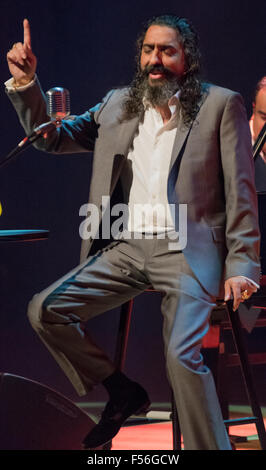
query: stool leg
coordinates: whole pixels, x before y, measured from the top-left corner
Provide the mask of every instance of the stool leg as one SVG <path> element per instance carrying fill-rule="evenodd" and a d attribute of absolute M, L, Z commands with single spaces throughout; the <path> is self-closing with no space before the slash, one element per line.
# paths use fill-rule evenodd
<path fill-rule="evenodd" d="M 256 390 L 255 392 L 254 382 L 250 365 L 246 346 L 244 340 L 242 330 L 242 326 L 239 317 L 238 311 L 233 311 L 233 302 L 229 301 L 227 304 L 228 312 L 232 327 L 232 329 L 236 347 L 239 355 L 241 367 L 243 375 L 246 388 L 253 414 L 257 418 L 256 425 L 257 431 L 262 449 L 266 451 L 266 433 L 262 414 L 257 397 Z"/>
<path fill-rule="evenodd" d="M 217 374 L 216 383 L 217 393 L 222 413 L 224 420 L 229 420 L 229 409 L 227 395 L 225 388 L 226 380 L 226 361 L 225 342 L 224 333 L 222 328 L 220 328 L 220 340 L 218 353 L 217 366 Z"/>
<path fill-rule="evenodd" d="M 117 369 L 121 371 L 124 369 L 128 340 L 129 331 L 130 327 L 131 317 L 133 306 L 133 298 L 121 306 L 120 318 L 118 331 L 116 344 L 116 348 L 114 360 L 114 363 Z M 112 446 L 112 439 L 103 446 L 103 450 L 111 450 Z"/>
<path fill-rule="evenodd" d="M 181 433 L 178 416 L 173 392 L 171 389 L 171 398 L 172 412 L 171 416 L 172 420 L 173 443 L 173 450 L 181 450 Z"/>
<path fill-rule="evenodd" d="M 128 340 L 130 325 L 133 306 L 133 299 L 132 299 L 122 305 L 121 307 L 120 320 L 118 332 L 114 362 L 117 368 L 121 371 L 124 369 L 125 362 L 127 349 Z"/>

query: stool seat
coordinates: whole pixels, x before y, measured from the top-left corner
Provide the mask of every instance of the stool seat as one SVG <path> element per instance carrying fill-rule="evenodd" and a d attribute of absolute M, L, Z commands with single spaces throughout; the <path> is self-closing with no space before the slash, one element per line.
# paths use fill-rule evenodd
<path fill-rule="evenodd" d="M 49 231 L 48 230 L 36 229 L 17 229 L 15 230 L 0 230 L 0 242 L 16 242 L 21 241 L 19 242 L 43 240 L 47 239 L 49 235 Z"/>

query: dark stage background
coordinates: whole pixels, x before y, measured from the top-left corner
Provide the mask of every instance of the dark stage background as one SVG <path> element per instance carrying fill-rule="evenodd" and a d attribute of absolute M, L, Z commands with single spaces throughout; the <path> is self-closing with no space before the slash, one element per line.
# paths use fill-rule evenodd
<path fill-rule="evenodd" d="M 64 86 L 71 91 L 71 112 L 76 115 L 95 105 L 110 88 L 129 83 L 134 69 L 135 39 L 143 22 L 153 15 L 171 13 L 190 18 L 199 32 L 204 61 L 205 78 L 217 84 L 239 91 L 245 100 L 249 116 L 251 112 L 252 92 L 256 82 L 265 74 L 265 21 L 266 7 L 264 1 L 164 0 L 131 1 L 89 1 L 57 0 L 12 2 L 1 0 L 0 7 L 1 58 L 0 67 L 2 83 L 10 77 L 4 56 L 14 42 L 23 40 L 22 20 L 25 16 L 30 20 L 32 31 L 32 47 L 38 59 L 38 75 L 45 91 L 54 86 Z M 27 304 L 34 294 L 46 287 L 78 263 L 80 244 L 78 228 L 80 223 L 79 207 L 87 201 L 91 163 L 89 155 L 54 156 L 43 154 L 31 148 L 0 171 L 0 200 L 3 206 L 3 213 L 0 219 L 0 229 L 31 228 L 45 228 L 51 231 L 49 240 L 25 244 L 1 244 L 0 285 L 1 289 L 0 302 L 1 327 L 0 350 L 0 370 L 24 376 L 41 382 L 59 391 L 71 399 L 78 399 L 70 384 L 28 324 L 26 313 Z M 158 294 L 144 294 L 135 301 L 134 319 L 130 337 L 130 346 L 126 368 L 129 375 L 143 383 L 148 390 L 153 401 L 168 401 L 169 395 L 164 369 L 163 348 L 161 334 L 160 300 Z M 7 154 L 25 135 L 2 87 L 0 92 L 1 108 L 1 156 Z M 100 342 L 112 354 L 118 319 L 118 311 L 111 311 L 92 321 L 91 328 Z M 228 379 L 231 402 L 245 402 L 245 396 L 238 385 L 239 375 L 233 371 Z M 260 385 L 259 396 L 266 405 L 265 366 L 256 366 L 256 377 Z M 100 387 L 89 396 L 92 401 L 106 398 Z M 266 339 L 257 335 L 254 342 L 265 349 Z"/>

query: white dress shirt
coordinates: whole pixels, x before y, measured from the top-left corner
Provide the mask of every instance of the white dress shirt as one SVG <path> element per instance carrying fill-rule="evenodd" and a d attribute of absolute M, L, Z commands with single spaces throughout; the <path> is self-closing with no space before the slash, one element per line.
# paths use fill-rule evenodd
<path fill-rule="evenodd" d="M 174 222 L 170 212 L 167 195 L 167 184 L 172 151 L 176 132 L 178 118 L 179 106 L 178 93 L 170 99 L 168 104 L 171 112 L 171 119 L 165 124 L 164 124 L 160 113 L 154 108 L 144 101 L 145 110 L 143 122 L 140 122 L 137 133 L 134 138 L 131 148 L 128 155 L 128 160 L 132 165 L 132 170 L 133 178 L 129 196 L 129 215 L 128 228 L 129 232 L 156 233 L 169 232 L 175 229 Z"/>

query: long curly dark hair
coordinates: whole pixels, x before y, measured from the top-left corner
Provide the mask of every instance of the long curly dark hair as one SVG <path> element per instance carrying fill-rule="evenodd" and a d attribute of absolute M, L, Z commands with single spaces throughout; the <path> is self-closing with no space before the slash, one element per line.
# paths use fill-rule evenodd
<path fill-rule="evenodd" d="M 199 108 L 199 104 L 203 91 L 202 81 L 200 77 L 201 67 L 201 57 L 198 44 L 198 37 L 192 25 L 187 19 L 169 15 L 165 15 L 152 18 L 147 22 L 143 30 L 139 36 L 136 43 L 137 49 L 136 61 L 137 71 L 129 89 L 129 93 L 127 98 L 124 103 L 122 119 L 128 120 L 142 113 L 143 109 L 143 91 L 140 86 L 141 77 L 140 62 L 141 53 L 143 42 L 147 29 L 153 25 L 166 26 L 175 29 L 178 33 L 182 45 L 184 50 L 185 60 L 185 72 L 183 76 L 179 78 L 180 99 L 182 116 L 185 125 L 189 125 L 195 118 Z"/>

